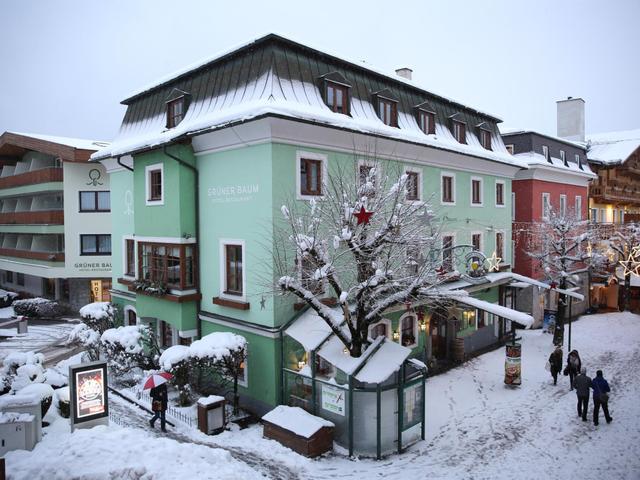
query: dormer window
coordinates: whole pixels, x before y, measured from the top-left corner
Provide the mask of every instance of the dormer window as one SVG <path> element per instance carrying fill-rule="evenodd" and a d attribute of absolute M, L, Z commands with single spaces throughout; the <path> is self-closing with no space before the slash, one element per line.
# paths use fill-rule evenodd
<path fill-rule="evenodd" d="M 435 134 L 435 113 L 433 112 L 421 109 L 418 109 L 417 112 L 418 122 L 419 126 L 423 133 L 428 134 Z"/>
<path fill-rule="evenodd" d="M 575 162 L 580 170 L 583 170 L 583 167 L 580 155 L 579 154 L 575 154 Z"/>
<path fill-rule="evenodd" d="M 397 127 L 397 102 L 393 101 L 383 98 L 378 98 L 378 114 L 383 123 L 388 126 Z"/>
<path fill-rule="evenodd" d="M 454 137 L 458 142 L 462 144 L 466 144 L 466 124 L 457 120 L 453 120 L 452 125 L 452 132 Z"/>
<path fill-rule="evenodd" d="M 185 111 L 185 96 L 180 97 L 175 99 L 167 102 L 167 117 L 166 128 L 173 128 L 179 124 L 183 120 Z"/>
<path fill-rule="evenodd" d="M 334 113 L 349 114 L 349 86 L 330 81 L 326 81 L 326 104 Z"/>
<path fill-rule="evenodd" d="M 481 129 L 480 132 L 480 142 L 483 148 L 487 150 L 492 150 L 491 137 L 491 131 L 483 129 Z"/>
<path fill-rule="evenodd" d="M 550 158 L 548 146 L 546 145 L 542 145 L 542 151 L 543 155 L 547 162 L 552 163 Z"/>
<path fill-rule="evenodd" d="M 560 158 L 563 163 L 564 166 L 568 167 L 568 164 L 566 158 L 566 154 L 564 150 L 560 150 Z"/>

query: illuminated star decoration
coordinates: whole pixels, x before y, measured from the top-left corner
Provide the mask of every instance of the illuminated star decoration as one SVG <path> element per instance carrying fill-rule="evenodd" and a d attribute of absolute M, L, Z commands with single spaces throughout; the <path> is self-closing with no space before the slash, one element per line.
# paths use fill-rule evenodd
<path fill-rule="evenodd" d="M 623 275 L 624 277 L 633 275 L 640 276 L 640 247 L 637 246 L 633 248 L 629 255 L 627 259 L 619 261 L 619 263 L 623 268 Z"/>
<path fill-rule="evenodd" d="M 497 256 L 497 254 L 495 250 L 494 250 L 491 256 L 491 257 L 486 258 L 486 263 L 487 261 L 488 268 L 487 268 L 489 272 L 494 271 L 499 271 L 499 265 L 502 260 L 502 258 Z"/>
<path fill-rule="evenodd" d="M 357 225 L 364 223 L 364 224 L 368 224 L 370 220 L 370 218 L 373 214 L 375 212 L 365 210 L 364 206 L 361 206 L 361 208 L 359 212 L 353 214 L 357 219 Z"/>

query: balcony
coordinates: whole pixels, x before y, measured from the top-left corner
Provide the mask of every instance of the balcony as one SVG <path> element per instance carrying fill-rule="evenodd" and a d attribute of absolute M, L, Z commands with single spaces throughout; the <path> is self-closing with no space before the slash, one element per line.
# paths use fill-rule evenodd
<path fill-rule="evenodd" d="M 65 262 L 65 256 L 64 252 L 44 252 L 27 250 L 23 250 L 4 248 L 0 248 L 0 256 L 4 256 L 11 257 L 27 259 L 56 262 Z"/>
<path fill-rule="evenodd" d="M 6 170 L 15 168 L 5 166 L 2 171 L 2 176 L 0 176 L 0 189 L 9 188 L 42 183 L 57 182 L 63 182 L 63 169 L 54 167 L 50 168 L 43 168 L 22 173 L 16 173 L 8 174 Z"/>
<path fill-rule="evenodd" d="M 17 224 L 26 225 L 30 224 L 59 225 L 64 225 L 64 210 L 50 210 L 48 211 L 33 211 L 11 212 L 4 212 L 0 213 L 0 224 L 4 225 L 11 224 Z"/>
<path fill-rule="evenodd" d="M 593 185 L 589 187 L 589 196 L 599 203 L 622 203 L 640 205 L 640 188 L 636 186 L 626 186 L 624 187 L 608 185 Z"/>

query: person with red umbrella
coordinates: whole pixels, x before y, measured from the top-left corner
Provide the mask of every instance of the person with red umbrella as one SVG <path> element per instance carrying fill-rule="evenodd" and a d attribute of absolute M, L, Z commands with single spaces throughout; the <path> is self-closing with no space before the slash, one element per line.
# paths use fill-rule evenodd
<path fill-rule="evenodd" d="M 174 376 L 166 372 L 161 372 L 152 375 L 147 379 L 144 385 L 144 389 L 151 389 L 150 394 L 152 401 L 152 411 L 154 412 L 154 416 L 149 421 L 151 428 L 154 428 L 155 421 L 160 418 L 162 431 L 166 433 L 166 423 L 165 414 L 168 404 L 168 396 L 166 382 Z"/>

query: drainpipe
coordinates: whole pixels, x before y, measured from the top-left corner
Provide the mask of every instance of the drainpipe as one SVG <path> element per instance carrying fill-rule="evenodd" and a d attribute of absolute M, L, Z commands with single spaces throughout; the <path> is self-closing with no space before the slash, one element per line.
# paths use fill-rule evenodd
<path fill-rule="evenodd" d="M 121 162 L 121 156 L 118 156 L 117 159 L 117 163 L 122 167 L 132 172 L 134 172 L 134 169 L 126 165 Z"/>
<path fill-rule="evenodd" d="M 196 284 L 199 291 L 201 291 L 200 274 L 200 268 L 199 263 L 200 259 L 199 250 L 200 235 L 199 228 L 199 173 L 197 168 L 174 155 L 168 152 L 166 144 L 163 148 L 163 153 L 176 161 L 181 165 L 190 169 L 194 174 L 195 218 L 195 235 L 196 239 L 195 250 L 195 259 L 196 263 L 195 268 Z M 196 304 L 197 328 L 197 337 L 200 338 L 202 333 L 200 316 L 201 306 L 201 302 L 199 299 Z"/>

